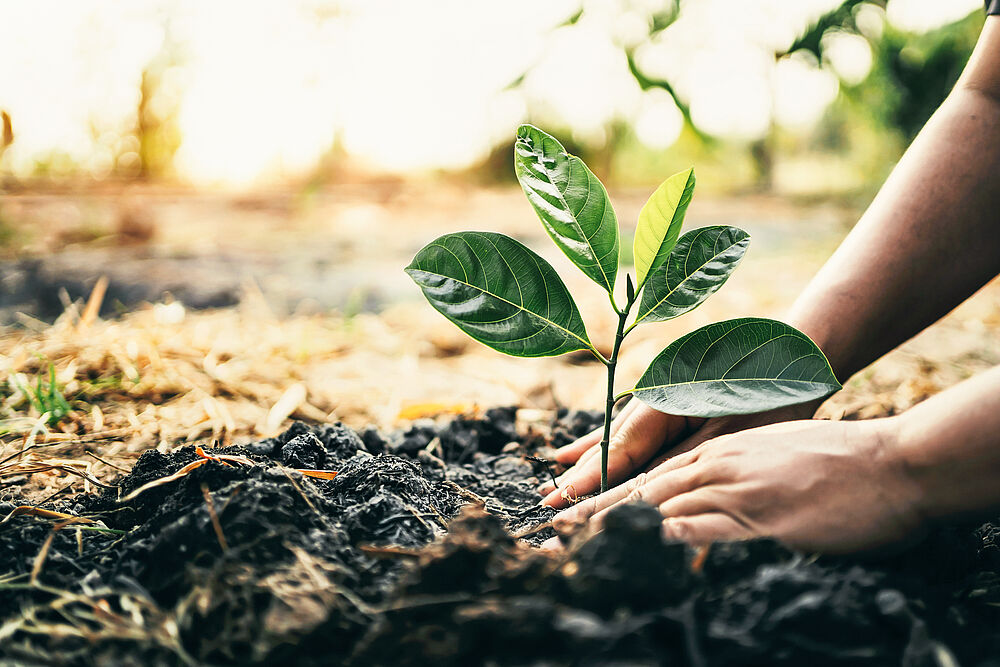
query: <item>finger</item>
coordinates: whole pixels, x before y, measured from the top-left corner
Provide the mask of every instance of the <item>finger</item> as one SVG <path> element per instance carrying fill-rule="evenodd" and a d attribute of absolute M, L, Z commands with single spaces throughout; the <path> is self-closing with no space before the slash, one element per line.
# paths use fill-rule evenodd
<path fill-rule="evenodd" d="M 578 522 L 588 520 L 591 516 L 622 501 L 644 483 L 634 480 L 630 480 L 624 484 L 611 488 L 606 492 L 577 504 L 555 516 L 554 521 L 559 521 L 561 517 L 568 522 Z M 695 463 L 699 460 L 700 450 L 693 450 L 672 459 L 650 472 L 645 474 L 645 482 Z M 565 507 L 567 503 L 561 500 L 556 500 L 551 495 L 542 501 L 544 505 L 550 502 L 560 503 L 551 505 L 557 508 Z M 665 482 L 665 488 L 670 488 L 666 486 L 670 482 Z M 681 492 L 679 487 L 676 493 Z"/>
<path fill-rule="evenodd" d="M 539 545 L 539 549 L 547 551 L 558 551 L 563 549 L 562 542 L 558 536 L 557 537 L 553 537 L 546 540 Z"/>
<path fill-rule="evenodd" d="M 569 444 L 557 449 L 553 459 L 564 464 L 578 463 L 581 456 L 585 454 L 592 447 L 599 444 L 603 436 L 603 426 L 592 431 L 586 435 Z M 611 425 L 611 436 L 615 435 L 623 423 L 628 419 L 630 414 L 634 411 L 638 401 L 630 401 L 621 411 L 613 421 Z"/>
<path fill-rule="evenodd" d="M 700 460 L 702 451 L 699 447 L 679 454 L 667 457 L 660 457 L 659 463 L 648 471 L 649 476 L 654 479 L 660 476 L 693 464 Z"/>
<path fill-rule="evenodd" d="M 598 444 L 602 438 L 603 428 L 598 428 L 573 442 L 557 449 L 553 457 L 555 461 L 565 464 L 572 464 L 577 463 L 581 456 L 585 454 L 590 448 Z"/>
<path fill-rule="evenodd" d="M 682 440 L 679 444 L 654 458 L 648 467 L 650 471 L 658 467 L 665 462 L 692 451 L 709 440 L 723 433 L 723 429 L 715 426 L 716 422 L 701 420 L 703 425 L 697 428 L 692 433 Z M 689 418 L 689 421 L 694 421 L 696 418 Z"/>
<path fill-rule="evenodd" d="M 600 461 L 601 449 L 600 444 L 596 444 L 581 456 L 574 466 L 560 475 L 556 477 L 554 481 L 550 480 L 539 485 L 537 491 L 544 495 L 551 494 L 558 489 L 565 487 L 568 483 L 572 483 L 572 476 L 576 475 L 578 471 L 583 469 L 588 466 L 595 457 Z"/>
<path fill-rule="evenodd" d="M 616 485 L 642 466 L 663 444 L 679 436 L 685 430 L 686 418 L 661 413 L 637 401 L 636 408 L 621 425 L 609 445 L 607 474 L 610 486 Z M 561 490 L 571 487 L 575 496 L 585 496 L 600 489 L 602 461 L 599 445 L 582 457 L 580 462 L 558 479 Z M 543 505 L 562 508 L 569 504 L 563 492 L 553 488 L 542 501 Z"/>
<path fill-rule="evenodd" d="M 724 503 L 720 503 L 718 496 L 713 486 L 697 488 L 687 492 L 682 492 L 666 499 L 659 503 L 658 508 L 663 518 L 676 518 L 718 512 Z"/>
<path fill-rule="evenodd" d="M 636 489 L 644 488 L 649 478 L 649 474 L 641 474 L 636 477 L 599 495 L 588 498 L 562 511 L 553 518 L 554 525 L 561 526 L 566 526 L 587 521 L 597 514 L 617 504 L 621 503 L 631 496 L 635 499 L 639 499 L 645 493 L 645 489 L 636 494 Z"/>
<path fill-rule="evenodd" d="M 599 491 L 601 484 L 603 458 L 600 446 L 596 446 L 593 452 L 588 452 L 580 462 L 557 479 L 558 488 L 551 489 L 546 497 L 542 500 L 542 504 L 549 505 L 558 509 L 570 505 L 565 496 L 571 491 L 572 496 L 584 496 Z M 639 467 L 651 451 L 655 450 L 657 439 L 655 432 L 644 435 L 643 441 L 625 440 L 621 434 L 627 429 L 623 429 L 609 444 L 607 470 L 609 486 L 615 486 Z"/>
<path fill-rule="evenodd" d="M 700 468 L 695 466 L 691 466 L 675 471 L 669 475 L 664 475 L 654 478 L 647 473 L 640 473 L 637 477 L 621 486 L 629 488 L 629 492 L 616 501 L 604 507 L 595 513 L 590 519 L 597 529 L 601 528 L 609 512 L 621 505 L 639 502 L 645 502 L 657 507 L 667 500 L 681 494 L 686 494 L 698 488 L 702 482 Z"/>
<path fill-rule="evenodd" d="M 551 507 L 555 509 L 563 509 L 571 506 L 576 499 L 583 495 L 587 495 L 589 492 L 579 492 L 575 484 L 560 482 L 558 488 L 551 489 L 540 502 L 539 504 Z"/>
<path fill-rule="evenodd" d="M 537 491 L 547 497 L 541 502 L 545 505 L 549 496 L 562 498 L 562 490 L 573 484 L 573 480 L 579 473 L 579 471 L 586 469 L 596 457 L 599 465 L 601 450 L 600 445 L 595 445 L 583 455 L 575 465 L 571 468 L 555 478 L 542 484 L 538 487 Z M 573 494 L 578 495 L 575 491 L 575 486 L 572 486 Z"/>
<path fill-rule="evenodd" d="M 729 515 L 721 512 L 714 512 L 686 517 L 672 517 L 664 520 L 662 531 L 664 538 L 683 541 L 696 546 L 706 545 L 719 541 L 745 540 L 757 537 L 754 532 Z"/>
<path fill-rule="evenodd" d="M 616 487 L 603 494 L 585 499 L 555 515 L 552 520 L 553 526 L 557 532 L 566 531 L 587 520 L 604 506 L 602 504 L 608 496 L 614 497 L 624 495 L 623 487 Z"/>

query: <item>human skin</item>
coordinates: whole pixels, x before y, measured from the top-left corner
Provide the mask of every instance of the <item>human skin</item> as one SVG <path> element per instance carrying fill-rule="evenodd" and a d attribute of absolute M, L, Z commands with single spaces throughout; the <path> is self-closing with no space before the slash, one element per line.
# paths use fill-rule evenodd
<path fill-rule="evenodd" d="M 612 491 L 584 501 L 556 516 L 557 530 L 588 519 L 598 529 L 611 507 L 622 502 L 646 501 L 657 506 L 664 517 L 664 534 L 696 544 L 768 535 L 798 549 L 828 553 L 870 552 L 912 539 L 936 520 L 985 514 L 1000 507 L 1000 442 L 1000 371 L 1000 366 L 936 395 L 897 417 L 853 422 L 806 420 L 777 423 L 718 437 L 672 458 Z"/>
<path fill-rule="evenodd" d="M 959 82 L 907 151 L 861 220 L 796 301 L 787 320 L 812 338 L 824 350 L 839 378 L 847 378 L 938 319 L 1000 272 L 1000 188 L 993 183 L 1000 172 L 1000 17 L 990 17 Z M 767 430 L 753 427 L 811 417 L 818 402 L 757 415 L 698 420 L 659 413 L 633 399 L 614 423 L 609 460 L 609 479 L 618 484 L 652 463 L 649 472 L 571 509 L 563 518 L 578 521 L 619 501 L 641 497 L 659 506 L 682 492 L 662 483 L 649 486 L 663 472 L 685 467 L 683 453 L 724 447 L 756 449 L 753 494 L 757 503 L 776 505 L 787 518 L 743 526 L 738 536 L 773 534 L 780 523 L 782 538 L 794 544 L 815 544 L 810 537 L 801 542 L 792 515 L 808 513 L 825 501 L 814 492 L 801 491 L 795 498 L 779 494 L 780 478 L 762 472 L 769 464 L 794 478 L 798 473 L 793 463 L 822 472 L 822 455 L 807 460 L 807 447 L 842 446 L 838 465 L 868 470 L 873 452 L 884 452 L 885 441 L 922 461 L 917 488 L 932 492 L 935 464 L 946 477 L 949 466 L 930 455 L 944 446 L 951 457 L 983 458 L 974 443 L 987 440 L 1000 426 L 978 409 L 975 398 L 946 410 L 919 406 L 900 418 L 846 426 L 811 421 Z M 562 490 L 572 485 L 576 495 L 591 494 L 599 485 L 599 434 L 591 434 L 559 450 L 556 459 L 574 466 L 558 480 Z M 943 439 L 962 437 L 962 441 L 932 442 L 890 435 L 903 428 L 911 434 L 914 422 Z M 563 508 L 567 503 L 560 490 L 543 484 L 544 503 Z M 751 473 L 734 470 L 731 483 L 746 489 Z M 998 394 L 1000 387 L 977 384 L 996 377 L 993 373 L 968 385 Z M 872 545 L 860 536 L 844 541 L 852 550 Z M 943 395 L 965 398 L 969 389 L 961 386 Z M 889 468 L 897 458 L 887 454 L 873 458 Z M 985 466 L 972 466 L 969 474 L 996 474 Z M 681 527 L 680 518 L 697 516 L 673 514 L 667 526 Z M 733 525 L 715 517 L 716 529 Z M 914 532 L 923 520 L 905 523 Z M 924 459 L 914 452 L 922 447 L 929 452 Z M 921 508 L 918 517 L 938 516 Z M 719 499 L 736 499 L 715 489 Z M 907 500 L 923 508 L 924 500 Z M 869 503 L 867 509 L 878 511 L 877 503 Z M 794 438 L 784 428 L 796 429 Z"/>

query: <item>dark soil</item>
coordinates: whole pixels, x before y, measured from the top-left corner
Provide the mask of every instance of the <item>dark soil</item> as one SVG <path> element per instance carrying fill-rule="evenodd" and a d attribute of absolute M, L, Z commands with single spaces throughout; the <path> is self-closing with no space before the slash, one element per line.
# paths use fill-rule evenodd
<path fill-rule="evenodd" d="M 462 418 L 440 425 L 426 423 L 386 437 L 370 429 L 359 435 L 340 425 L 311 428 L 298 424 L 277 438 L 206 453 L 246 455 L 255 466 L 208 462 L 176 481 L 149 489 L 125 503 L 117 499 L 200 458 L 190 446 L 168 455 L 147 451 L 115 491 L 77 497 L 50 508 L 99 520 L 104 524 L 55 528 L 51 520 L 19 515 L 0 525 L 0 664 L 161 665 L 189 664 L 514 665 L 1000 665 L 1000 532 L 995 524 L 944 527 L 912 550 L 879 562 L 807 557 L 767 540 L 715 544 L 701 562 L 689 547 L 660 539 L 658 514 L 647 506 L 630 506 L 610 515 L 604 533 L 578 539 L 566 553 L 554 555 L 531 547 L 553 534 L 544 525 L 553 511 L 539 507 L 535 484 L 547 474 L 543 465 L 525 459 L 541 438 L 514 432 L 514 409 L 494 409 L 481 420 Z M 595 414 L 563 414 L 546 439 L 561 442 L 594 428 Z M 304 476 L 294 468 L 340 471 L 332 481 Z"/>

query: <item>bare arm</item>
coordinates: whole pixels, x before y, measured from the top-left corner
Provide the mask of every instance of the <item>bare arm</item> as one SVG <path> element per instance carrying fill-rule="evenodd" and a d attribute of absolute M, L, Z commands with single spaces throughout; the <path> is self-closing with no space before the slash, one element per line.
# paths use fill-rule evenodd
<path fill-rule="evenodd" d="M 1000 372 L 1000 366 L 945 391 L 896 417 L 864 421 L 804 420 L 769 425 L 715 438 L 688 452 L 669 459 L 640 479 L 584 502 L 558 515 L 556 522 L 570 524 L 592 516 L 598 526 L 614 505 L 639 499 L 658 506 L 665 519 L 664 531 L 670 536 L 698 544 L 767 535 L 804 550 L 841 553 L 872 550 L 913 539 L 936 520 L 983 515 L 1000 508 Z"/>
<path fill-rule="evenodd" d="M 918 509 L 923 517 L 930 520 L 985 512 L 1000 508 L 1000 414 L 1000 367 L 996 367 L 945 391 L 912 408 L 898 418 L 898 426 L 895 430 L 895 455 L 903 464 L 908 477 L 916 482 L 919 489 Z"/>
<path fill-rule="evenodd" d="M 974 52 L 954 90 L 916 138 L 858 224 L 798 298 L 787 320 L 812 338 L 827 355 L 838 377 L 843 381 L 944 315 L 1000 272 L 1000 17 L 989 17 Z M 710 438 L 766 424 L 812 417 L 820 402 L 799 405 L 768 413 L 718 418 L 703 422 L 666 415 L 633 401 L 613 426 L 608 476 L 617 484 L 649 463 L 689 450 Z M 561 463 L 576 464 L 560 478 L 560 487 L 572 486 L 579 496 L 596 490 L 600 475 L 599 434 L 595 432 L 561 449 L 556 457 Z M 541 485 L 545 503 L 561 508 L 568 503 L 551 483 Z M 609 490 L 608 498 L 620 498 L 628 489 Z"/>
<path fill-rule="evenodd" d="M 913 142 L 861 220 L 796 301 L 789 320 L 812 337 L 826 353 L 839 377 L 846 379 L 950 311 L 1000 271 L 1000 17 L 990 17 L 973 54 L 956 87 Z"/>

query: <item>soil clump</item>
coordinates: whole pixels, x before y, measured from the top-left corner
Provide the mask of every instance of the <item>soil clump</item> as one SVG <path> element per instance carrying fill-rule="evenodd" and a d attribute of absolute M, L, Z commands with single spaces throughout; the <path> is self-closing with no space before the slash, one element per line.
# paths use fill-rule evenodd
<path fill-rule="evenodd" d="M 146 452 L 115 488 L 45 506 L 90 521 L 86 524 L 29 515 L 12 515 L 0 528 L 0 664 L 219 665 L 226 664 L 647 665 L 1000 665 L 1000 530 L 995 523 L 941 528 L 912 550 L 879 561 L 810 557 L 768 540 L 715 544 L 705 553 L 660 538 L 658 513 L 648 506 L 627 506 L 609 516 L 604 533 L 575 536 L 565 552 L 554 554 L 533 547 L 553 534 L 534 486 L 549 473 L 528 458 L 540 444 L 562 444 L 594 428 L 600 414 L 562 412 L 547 435 L 517 433 L 515 408 L 496 408 L 479 418 L 460 417 L 446 423 L 423 422 L 393 434 L 296 424 L 279 437 L 223 449 Z M 0 518 L 10 515 L 17 503 L 0 504 Z M 315 476 L 315 471 L 337 472 L 331 479 Z"/>

